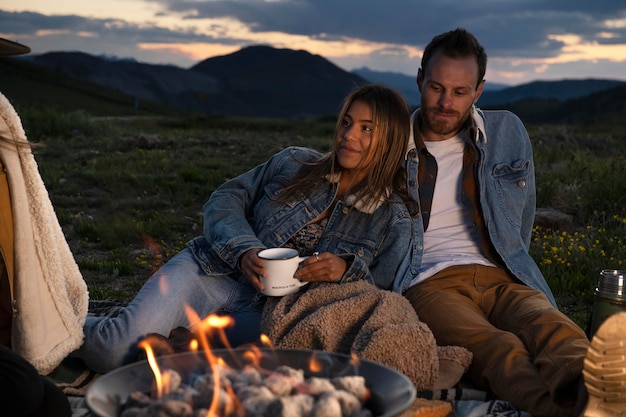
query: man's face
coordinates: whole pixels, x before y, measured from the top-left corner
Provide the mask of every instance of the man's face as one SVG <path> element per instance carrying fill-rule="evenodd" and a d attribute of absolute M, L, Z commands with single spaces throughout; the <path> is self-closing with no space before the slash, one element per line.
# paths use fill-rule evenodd
<path fill-rule="evenodd" d="M 421 96 L 421 107 L 422 123 L 420 133 L 424 141 L 434 141 L 447 139 L 456 135 L 461 129 L 471 114 L 472 105 L 476 102 L 482 93 L 484 81 L 478 82 L 478 64 L 474 57 L 461 58 L 457 59 L 445 56 L 440 52 L 436 52 L 432 57 L 425 72 L 420 68 L 417 81 Z"/>

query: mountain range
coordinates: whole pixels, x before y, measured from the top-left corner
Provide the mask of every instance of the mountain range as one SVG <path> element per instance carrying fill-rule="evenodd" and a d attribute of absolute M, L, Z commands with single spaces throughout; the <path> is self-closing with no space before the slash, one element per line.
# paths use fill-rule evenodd
<path fill-rule="evenodd" d="M 350 72 L 344 70 L 322 57 L 302 50 L 279 49 L 266 46 L 249 46 L 231 54 L 206 59 L 187 69 L 174 66 L 139 63 L 133 60 L 120 60 L 77 52 L 54 52 L 0 60 L 0 71 L 3 79 L 10 75 L 17 76 L 25 70 L 5 70 L 10 67 L 4 60 L 20 60 L 21 65 L 30 65 L 28 71 L 40 72 L 39 79 L 47 79 L 56 82 L 64 77 L 66 88 L 71 88 L 72 80 L 84 90 L 88 85 L 99 86 L 119 95 L 131 98 L 134 110 L 147 105 L 156 105 L 178 111 L 188 111 L 200 114 L 255 117 L 318 117 L 336 114 L 345 95 L 355 86 L 369 82 L 380 82 L 396 88 L 405 95 L 410 104 L 418 106 L 419 96 L 414 76 L 388 72 L 378 72 L 364 68 Z M 626 114 L 626 82 L 617 80 L 591 79 L 580 80 L 538 81 L 516 86 L 487 83 L 478 104 L 481 108 L 507 108 L 515 111 L 528 121 L 552 121 L 596 119 L 606 117 L 607 110 L 618 112 L 613 119 L 619 119 Z M 12 88 L 11 80 L 6 78 L 0 88 Z M 19 95 L 19 89 L 13 89 L 15 94 Z"/>

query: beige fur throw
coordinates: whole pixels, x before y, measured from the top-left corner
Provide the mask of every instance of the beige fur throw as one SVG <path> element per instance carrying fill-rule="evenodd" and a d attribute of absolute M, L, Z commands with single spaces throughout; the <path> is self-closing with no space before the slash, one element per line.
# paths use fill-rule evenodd
<path fill-rule="evenodd" d="M 279 298 L 270 297 L 265 306 L 261 329 L 270 339 L 276 348 L 291 349 L 314 349 L 348 354 L 353 352 L 360 358 L 377 362 L 404 373 L 414 384 L 417 390 L 431 390 L 451 387 L 458 382 L 471 361 L 471 353 L 462 347 L 437 347 L 435 339 L 427 325 L 421 322 L 408 300 L 399 294 L 382 290 L 364 281 L 342 284 L 321 283 L 309 285 L 305 291 Z"/>
<path fill-rule="evenodd" d="M 16 111 L 5 97 L 0 93 L 0 135 L 6 136 L 6 140 L 0 141 L 0 156 L 6 171 L 9 187 L 14 225 L 15 276 L 13 282 L 15 316 L 12 325 L 12 349 L 33 364 L 40 373 L 49 374 L 69 353 L 82 345 L 83 335 L 82 327 L 88 310 L 88 290 L 58 221 L 46 188 L 40 176 L 35 158 L 29 147 L 17 147 L 11 141 L 26 142 L 26 136 Z"/>

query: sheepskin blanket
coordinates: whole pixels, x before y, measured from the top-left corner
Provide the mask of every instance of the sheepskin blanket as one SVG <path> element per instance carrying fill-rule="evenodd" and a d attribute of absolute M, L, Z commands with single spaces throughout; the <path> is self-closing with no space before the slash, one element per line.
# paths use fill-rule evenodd
<path fill-rule="evenodd" d="M 315 283 L 298 293 L 281 297 L 270 297 L 266 303 L 261 326 L 262 332 L 268 336 L 276 348 L 293 349 L 314 349 L 348 354 L 353 353 L 360 358 L 380 363 L 403 373 L 412 381 L 418 391 L 449 388 L 457 383 L 471 362 L 471 353 L 462 347 L 438 347 L 434 337 L 427 325 L 421 322 L 408 300 L 399 294 L 382 290 L 364 281 L 343 284 L 325 283 Z"/>
<path fill-rule="evenodd" d="M 70 353 L 82 344 L 83 336 L 82 328 L 88 309 L 88 290 L 60 226 L 47 191 L 38 170 L 37 164 L 30 148 L 11 145 L 9 141 L 0 141 L 0 152 L 7 175 L 11 199 L 15 239 L 15 275 L 13 281 L 14 305 L 16 312 L 12 326 L 12 349 L 33 364 L 40 373 L 48 375 Z M 26 142 L 26 136 L 17 113 L 6 97 L 0 94 L 0 133 L 17 142 Z"/>

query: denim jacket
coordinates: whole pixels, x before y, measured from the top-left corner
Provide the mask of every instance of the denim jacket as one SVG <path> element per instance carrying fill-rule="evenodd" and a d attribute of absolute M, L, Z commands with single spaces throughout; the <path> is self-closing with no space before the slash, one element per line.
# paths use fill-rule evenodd
<path fill-rule="evenodd" d="M 476 129 L 476 143 L 480 156 L 477 180 L 480 191 L 480 201 L 487 230 L 494 246 L 509 272 L 522 283 L 543 292 L 554 305 L 556 305 L 553 295 L 539 268 L 529 253 L 532 230 L 534 222 L 536 199 L 534 168 L 531 143 L 527 132 L 519 117 L 508 111 L 484 111 L 474 108 L 472 114 L 472 121 Z M 417 177 L 418 169 L 418 158 L 414 141 L 410 140 L 407 156 L 407 177 L 409 193 L 413 200 L 419 201 Z M 420 268 L 423 253 L 424 233 L 420 215 L 414 225 L 415 232 L 414 241 L 416 248 L 412 260 L 411 275 L 416 276 Z M 418 113 L 418 109 L 412 116 L 412 122 Z"/>
<path fill-rule="evenodd" d="M 253 248 L 280 247 L 299 230 L 333 205 L 337 188 L 331 181 L 326 180 L 325 184 L 309 195 L 302 193 L 294 202 L 287 204 L 276 201 L 284 187 L 305 163 L 318 160 L 321 154 L 314 150 L 298 147 L 289 147 L 273 156 L 269 160 L 246 173 L 228 181 L 215 190 L 204 206 L 204 235 L 188 243 L 196 257 L 207 273 L 229 273 L 239 270 L 238 261 L 246 250 Z M 392 194 L 393 203 L 368 206 L 357 204 L 350 211 L 349 197 L 344 201 L 337 201 L 316 248 L 318 252 L 330 252 L 340 256 L 348 262 L 348 268 L 340 282 L 367 280 L 384 289 L 400 292 L 406 289 L 410 280 L 409 270 L 411 254 L 412 220 L 404 203 L 399 196 Z"/>

